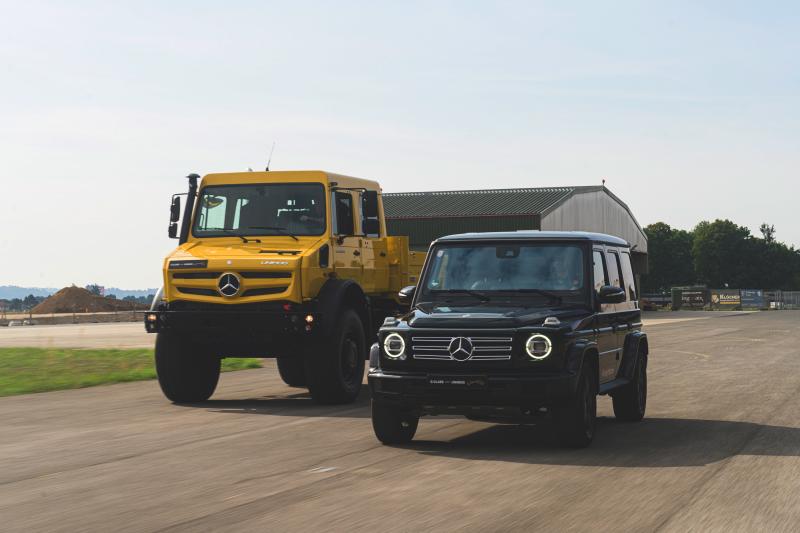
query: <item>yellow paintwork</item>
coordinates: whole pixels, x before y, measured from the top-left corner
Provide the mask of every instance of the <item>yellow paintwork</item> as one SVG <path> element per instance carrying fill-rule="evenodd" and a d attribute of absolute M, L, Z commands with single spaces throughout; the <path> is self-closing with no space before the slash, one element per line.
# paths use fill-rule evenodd
<path fill-rule="evenodd" d="M 416 283 L 425 254 L 409 251 L 407 237 L 387 237 L 380 188 L 377 182 L 320 171 L 271 171 L 210 174 L 204 177 L 199 187 L 198 195 L 207 185 L 274 183 L 321 183 L 325 188 L 327 201 L 326 218 L 326 232 L 320 236 L 298 236 L 299 242 L 287 235 L 253 236 L 262 242 L 244 243 L 236 236 L 195 238 L 190 234 L 187 242 L 175 249 L 163 263 L 164 297 L 166 301 L 182 300 L 222 304 L 240 304 L 270 301 L 289 301 L 299 303 L 314 298 L 327 279 L 334 277 L 357 280 L 367 295 L 395 299 L 397 292 L 404 286 Z M 380 238 L 358 236 L 344 237 L 341 245 L 331 233 L 331 182 L 343 188 L 360 188 L 379 191 Z M 182 293 L 179 288 L 209 289 L 216 291 L 218 279 L 173 279 L 174 273 L 207 272 L 233 273 L 273 271 L 291 273 L 291 278 L 248 278 L 240 275 L 241 287 L 239 295 L 229 298 L 218 295 L 214 296 Z M 203 269 L 167 270 L 169 261 L 179 259 L 208 259 L 208 266 Z M 239 296 L 249 289 L 287 286 L 281 293 L 253 296 Z M 351 192 L 355 211 L 355 233 L 362 233 L 358 192 Z M 325 244 L 330 246 L 329 268 L 319 268 L 318 250 Z"/>

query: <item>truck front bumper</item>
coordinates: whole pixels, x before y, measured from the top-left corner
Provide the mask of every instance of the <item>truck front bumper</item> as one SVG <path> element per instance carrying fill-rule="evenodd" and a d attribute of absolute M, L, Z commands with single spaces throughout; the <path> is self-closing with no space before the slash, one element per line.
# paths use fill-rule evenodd
<path fill-rule="evenodd" d="M 311 305 L 303 305 L 286 302 L 275 302 L 267 306 L 232 305 L 228 306 L 174 308 L 168 305 L 161 309 L 148 311 L 144 317 L 145 330 L 150 333 L 172 332 L 176 334 L 187 335 L 211 346 L 237 354 L 270 357 L 296 351 L 315 334 L 323 322 L 322 318 Z"/>
<path fill-rule="evenodd" d="M 566 372 L 539 374 L 451 374 L 405 373 L 372 369 L 367 377 L 373 400 L 388 403 L 406 409 L 427 412 L 451 412 L 459 414 L 469 414 L 479 407 L 518 408 L 523 412 L 564 405 L 575 395 L 578 379 L 577 374 Z"/>

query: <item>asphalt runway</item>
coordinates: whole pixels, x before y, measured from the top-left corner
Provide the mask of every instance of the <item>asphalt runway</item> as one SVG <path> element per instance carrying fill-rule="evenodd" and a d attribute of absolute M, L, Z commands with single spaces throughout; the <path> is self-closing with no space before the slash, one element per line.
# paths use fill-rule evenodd
<path fill-rule="evenodd" d="M 473 422 L 458 418 L 425 418 L 412 445 L 391 448 L 378 444 L 371 430 L 366 390 L 354 406 L 316 406 L 303 391 L 284 386 L 270 361 L 263 369 L 224 374 L 213 400 L 196 406 L 175 406 L 166 401 L 153 381 L 0 399 L 0 528 L 7 531 L 217 531 L 709 531 L 797 531 L 800 514 L 800 312 L 785 311 L 650 322 L 646 328 L 650 338 L 648 418 L 636 425 L 615 422 L 608 397 L 599 399 L 600 422 L 594 444 L 586 450 L 564 450 L 556 447 L 547 425 L 524 428 Z"/>

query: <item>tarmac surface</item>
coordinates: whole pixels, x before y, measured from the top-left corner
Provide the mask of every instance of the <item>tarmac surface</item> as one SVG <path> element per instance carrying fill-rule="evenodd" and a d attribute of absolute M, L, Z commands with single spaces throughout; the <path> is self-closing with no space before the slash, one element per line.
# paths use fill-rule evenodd
<path fill-rule="evenodd" d="M 634 425 L 614 421 L 609 398 L 599 399 L 600 422 L 594 444 L 586 450 L 558 449 L 546 424 L 524 428 L 473 422 L 458 418 L 424 418 L 413 444 L 389 448 L 376 442 L 370 424 L 367 390 L 353 406 L 315 406 L 303 391 L 284 386 L 270 360 L 265 368 L 224 374 L 213 400 L 193 406 L 176 406 L 164 399 L 154 381 L 0 398 L 0 528 L 6 531 L 203 531 L 220 530 L 251 531 L 459 531 L 797 531 L 800 515 L 800 312 L 785 311 L 726 316 L 659 314 L 645 326 L 650 338 L 649 393 L 647 419 Z"/>

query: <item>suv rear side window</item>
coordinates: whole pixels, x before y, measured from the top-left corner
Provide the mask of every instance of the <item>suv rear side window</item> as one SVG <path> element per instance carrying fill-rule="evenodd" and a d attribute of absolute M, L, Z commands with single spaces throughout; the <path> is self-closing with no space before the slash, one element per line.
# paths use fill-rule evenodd
<path fill-rule="evenodd" d="M 608 284 L 608 277 L 606 273 L 605 264 L 602 252 L 597 250 L 593 251 L 594 277 L 594 290 L 597 291 L 603 286 Z"/>
<path fill-rule="evenodd" d="M 625 281 L 625 285 L 628 287 L 629 300 L 634 301 L 637 299 L 636 293 L 635 280 L 633 275 L 630 256 L 627 252 L 623 252 L 620 256 L 622 261 L 622 267 L 623 277 Z"/>

